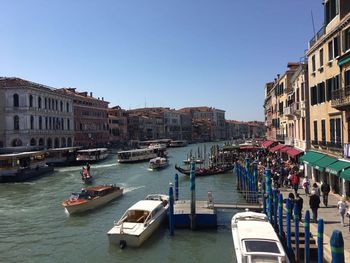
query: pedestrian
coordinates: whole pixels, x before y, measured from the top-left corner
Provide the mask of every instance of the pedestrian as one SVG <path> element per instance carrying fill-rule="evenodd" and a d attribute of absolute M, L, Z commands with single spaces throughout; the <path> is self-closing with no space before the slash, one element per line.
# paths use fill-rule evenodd
<path fill-rule="evenodd" d="M 295 197 L 293 193 L 289 193 L 288 197 L 289 203 L 289 207 L 286 209 L 289 209 L 290 213 L 290 215 L 292 215 L 295 199 Z"/>
<path fill-rule="evenodd" d="M 292 185 L 295 193 L 296 196 L 299 188 L 299 186 L 300 180 L 298 175 L 294 172 L 293 173 L 293 174 L 291 178 Z"/>
<path fill-rule="evenodd" d="M 320 190 L 316 182 L 312 185 L 311 191 L 315 191 L 315 193 L 316 195 L 320 196 Z"/>
<path fill-rule="evenodd" d="M 317 215 L 320 202 L 320 198 L 319 195 L 316 194 L 315 190 L 312 190 L 311 193 L 309 201 L 309 205 L 312 211 L 313 217 L 313 221 L 316 222 L 317 222 Z"/>
<path fill-rule="evenodd" d="M 305 175 L 305 178 L 303 180 L 302 185 L 305 191 L 305 195 L 309 195 L 310 193 L 310 181 L 307 175 Z"/>
<path fill-rule="evenodd" d="M 302 217 L 303 201 L 303 200 L 298 193 L 296 196 L 295 203 L 297 207 L 297 212 L 298 220 L 301 221 Z"/>
<path fill-rule="evenodd" d="M 328 197 L 330 190 L 330 186 L 326 181 L 321 184 L 321 190 L 323 198 L 323 203 L 327 208 L 328 206 Z"/>
<path fill-rule="evenodd" d="M 346 201 L 346 197 L 344 195 L 340 201 L 339 201 L 337 205 L 341 221 L 342 226 L 345 226 L 344 217 L 346 210 L 348 206 L 348 205 Z"/>

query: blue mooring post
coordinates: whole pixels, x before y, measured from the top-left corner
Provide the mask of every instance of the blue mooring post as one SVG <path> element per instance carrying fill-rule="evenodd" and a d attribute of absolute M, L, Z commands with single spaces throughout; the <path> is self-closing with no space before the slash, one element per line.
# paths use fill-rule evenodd
<path fill-rule="evenodd" d="M 197 229 L 196 228 L 196 204 L 195 185 L 195 162 L 193 161 L 191 162 L 190 181 L 191 200 L 191 218 L 190 216 L 191 222 L 191 230 Z"/>
<path fill-rule="evenodd" d="M 273 208 L 274 216 L 274 227 L 275 231 L 278 231 L 278 226 L 277 222 L 278 214 L 278 195 L 277 190 L 273 190 L 273 206 L 274 210 Z"/>
<path fill-rule="evenodd" d="M 298 206 L 295 202 L 294 205 L 294 223 L 295 227 L 294 231 L 295 235 L 295 253 L 294 251 L 295 257 L 295 261 L 298 262 L 299 262 L 299 243 L 299 217 Z"/>
<path fill-rule="evenodd" d="M 279 234 L 281 239 L 283 236 L 283 195 L 280 193 L 278 197 L 278 216 L 279 224 L 278 222 L 279 228 Z"/>
<path fill-rule="evenodd" d="M 266 170 L 265 174 L 266 176 L 266 184 L 267 202 L 267 209 L 268 217 L 271 224 L 272 222 L 272 195 L 271 178 L 271 171 L 269 167 Z"/>
<path fill-rule="evenodd" d="M 289 256 L 292 254 L 290 253 L 292 249 L 291 244 L 291 213 L 290 204 L 291 206 L 289 199 L 287 199 L 286 202 L 286 225 L 287 243 L 287 252 L 289 255 Z"/>
<path fill-rule="evenodd" d="M 323 219 L 319 219 L 318 222 L 318 231 L 317 238 L 318 256 L 318 263 L 323 263 L 323 239 L 324 227 L 324 223 Z"/>
<path fill-rule="evenodd" d="M 169 212 L 168 216 L 169 222 L 169 227 L 170 235 L 173 236 L 174 234 L 174 201 L 173 186 L 170 182 L 169 191 Z"/>
<path fill-rule="evenodd" d="M 342 234 L 342 232 L 338 230 L 334 230 L 332 233 L 332 235 L 330 240 L 332 259 L 331 263 L 343 263 L 345 262 L 344 253 L 344 242 Z"/>
<path fill-rule="evenodd" d="M 263 183 L 262 186 L 262 196 L 263 212 L 265 214 L 267 214 L 266 201 L 266 196 L 265 183 Z"/>
<path fill-rule="evenodd" d="M 178 201 L 179 195 L 179 182 L 178 175 L 176 172 L 175 177 L 175 201 Z"/>
<path fill-rule="evenodd" d="M 310 261 L 310 214 L 309 210 L 306 210 L 305 214 L 304 223 L 305 241 L 304 261 L 305 263 L 309 263 Z"/>
<path fill-rule="evenodd" d="M 258 185 L 258 177 L 257 162 L 254 162 L 253 171 L 253 192 L 254 190 L 253 201 L 255 203 L 257 203 L 257 199 Z"/>

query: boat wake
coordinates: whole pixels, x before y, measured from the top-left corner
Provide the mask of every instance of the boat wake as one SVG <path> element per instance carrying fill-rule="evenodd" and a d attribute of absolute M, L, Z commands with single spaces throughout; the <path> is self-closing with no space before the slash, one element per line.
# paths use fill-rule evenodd
<path fill-rule="evenodd" d="M 92 169 L 97 168 L 102 168 L 115 166 L 118 164 L 114 163 L 112 163 L 110 164 L 96 165 L 91 166 Z"/>
<path fill-rule="evenodd" d="M 126 193 L 134 191 L 145 187 L 146 186 L 140 186 L 136 187 L 128 187 L 124 188 L 124 193 Z"/>

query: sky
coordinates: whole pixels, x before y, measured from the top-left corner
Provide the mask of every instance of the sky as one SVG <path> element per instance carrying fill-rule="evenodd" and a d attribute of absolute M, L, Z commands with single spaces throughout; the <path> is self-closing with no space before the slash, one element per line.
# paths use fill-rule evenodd
<path fill-rule="evenodd" d="M 31 0 L 0 0 L 1 11 L 0 20 L 0 77 L 18 77 L 56 88 L 71 87 L 81 91 L 93 92 L 94 97 L 101 97 L 110 102 L 109 107 L 119 105 L 125 109 L 148 107 L 168 107 L 177 109 L 192 106 L 210 106 L 226 111 L 226 119 L 244 120 L 263 120 L 264 84 L 274 80 L 277 74 L 284 74 L 288 61 L 299 61 L 303 57 L 314 32 L 312 20 L 312 12 L 316 33 L 323 23 L 323 11 L 322 0 L 136 0 Z"/>

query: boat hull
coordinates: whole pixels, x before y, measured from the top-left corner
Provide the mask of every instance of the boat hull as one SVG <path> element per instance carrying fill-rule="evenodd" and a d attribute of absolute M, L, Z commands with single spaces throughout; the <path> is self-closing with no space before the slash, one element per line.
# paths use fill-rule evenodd
<path fill-rule="evenodd" d="M 92 210 L 104 205 L 113 200 L 117 198 L 123 194 L 123 189 L 119 189 L 107 195 L 99 197 L 95 199 L 91 200 L 86 200 L 88 201 L 80 204 L 72 205 L 67 205 L 63 204 L 63 205 L 68 213 L 71 214 L 81 213 L 87 211 Z"/>
<path fill-rule="evenodd" d="M 149 160 L 157 157 L 157 154 L 151 154 L 149 155 L 133 157 L 129 159 L 118 159 L 118 162 L 121 163 L 133 163 L 140 162 L 149 161 Z"/>
<path fill-rule="evenodd" d="M 24 170 L 15 174 L 7 175 L 1 175 L 0 179 L 0 183 L 17 182 L 22 182 L 36 179 L 49 173 L 53 171 L 55 169 L 51 166 L 45 166 L 43 167 L 36 168 L 34 169 L 30 169 Z"/>

